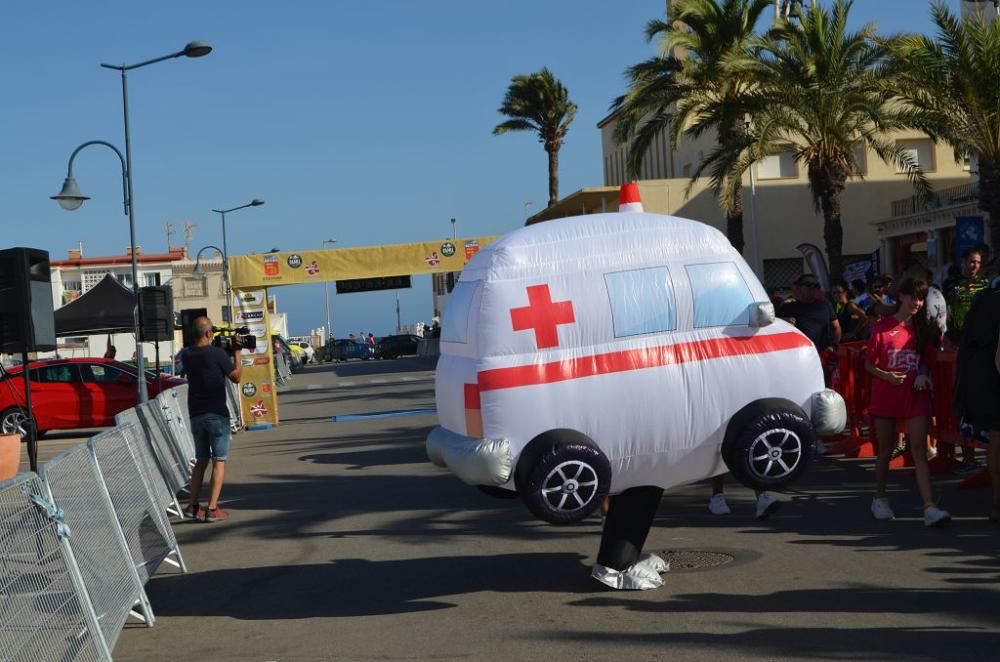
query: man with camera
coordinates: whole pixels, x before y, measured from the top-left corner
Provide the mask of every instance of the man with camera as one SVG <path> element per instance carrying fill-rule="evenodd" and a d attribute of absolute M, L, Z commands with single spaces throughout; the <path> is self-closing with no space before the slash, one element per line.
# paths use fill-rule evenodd
<path fill-rule="evenodd" d="M 196 460 L 191 483 L 191 502 L 185 514 L 197 519 L 203 512 L 205 520 L 210 522 L 228 519 L 228 515 L 218 504 L 225 475 L 225 465 L 228 455 L 231 436 L 230 419 L 227 403 L 226 380 L 239 384 L 241 376 L 240 346 L 233 337 L 228 348 L 223 349 L 213 343 L 214 328 L 209 318 L 202 316 L 193 321 L 195 343 L 184 351 L 182 361 L 189 385 L 188 404 L 192 432 L 195 444 Z M 200 493 L 209 461 L 213 463 L 210 494 L 206 510 L 202 511 L 199 501 Z"/>

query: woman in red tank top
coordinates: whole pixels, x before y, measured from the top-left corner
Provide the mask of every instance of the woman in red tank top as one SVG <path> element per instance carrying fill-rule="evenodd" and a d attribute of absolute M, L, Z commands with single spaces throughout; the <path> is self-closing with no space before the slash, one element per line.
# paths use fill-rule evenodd
<path fill-rule="evenodd" d="M 924 505 L 924 521 L 927 526 L 937 526 L 949 520 L 951 515 L 934 504 L 927 460 L 927 434 L 929 417 L 932 413 L 930 367 L 934 352 L 940 344 L 941 333 L 936 323 L 928 318 L 924 304 L 928 289 L 927 281 L 907 277 L 900 285 L 897 311 L 874 324 L 867 347 L 865 369 L 872 377 L 869 412 L 872 417 L 878 446 L 876 470 L 876 492 L 871 509 L 876 519 L 888 520 L 894 517 L 886 495 L 886 487 L 892 451 L 896 444 L 898 420 L 904 421 L 908 432 L 918 488 Z"/>

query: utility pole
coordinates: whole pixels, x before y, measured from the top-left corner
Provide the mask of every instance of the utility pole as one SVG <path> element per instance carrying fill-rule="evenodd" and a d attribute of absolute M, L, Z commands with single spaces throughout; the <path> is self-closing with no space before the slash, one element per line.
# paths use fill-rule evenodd
<path fill-rule="evenodd" d="M 175 233 L 174 225 L 171 223 L 166 223 L 164 227 L 166 232 L 167 242 L 167 252 L 169 253 L 171 249 L 172 237 Z"/>
<path fill-rule="evenodd" d="M 457 239 L 457 232 L 456 228 L 457 224 L 457 220 L 455 218 L 451 218 L 452 232 L 452 237 L 453 241 Z"/>
<path fill-rule="evenodd" d="M 396 308 L 397 326 L 396 328 L 397 334 L 401 332 L 400 303 L 399 298 L 399 289 L 395 290 L 396 300 Z"/>

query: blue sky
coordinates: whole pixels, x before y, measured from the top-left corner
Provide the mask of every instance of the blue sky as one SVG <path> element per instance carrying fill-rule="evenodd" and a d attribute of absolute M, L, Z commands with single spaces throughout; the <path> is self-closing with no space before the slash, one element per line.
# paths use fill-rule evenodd
<path fill-rule="evenodd" d="M 55 259 L 82 240 L 86 255 L 123 254 L 128 241 L 118 161 L 109 150 L 90 148 L 78 157 L 73 170 L 82 190 L 93 199 L 70 215 L 47 198 L 59 191 L 71 149 L 86 140 L 105 139 L 123 148 L 120 78 L 98 63 L 137 62 L 178 50 L 192 39 L 207 39 L 216 49 L 207 58 L 172 60 L 133 72 L 129 79 L 137 240 L 147 253 L 166 250 L 165 222 L 174 223 L 178 244 L 185 220 L 196 224 L 192 248 L 222 243 L 218 216 L 209 210 L 265 197 L 265 207 L 244 210 L 227 218 L 229 253 L 307 249 L 333 236 L 341 247 L 428 240 L 450 236 L 450 217 L 458 218 L 458 236 L 500 234 L 522 225 L 525 200 L 538 212 L 547 200 L 546 158 L 541 147 L 529 133 L 494 137 L 490 130 L 502 119 L 496 112 L 511 76 L 548 66 L 566 85 L 579 110 L 561 154 L 560 195 L 602 183 L 600 135 L 595 126 L 623 86 L 622 70 L 654 53 L 641 36 L 646 21 L 663 13 L 662 0 L 511 0 L 502 4 L 453 0 L 354 2 L 339 1 L 142 3 L 110 0 L 75 4 L 7 3 L 0 29 L 0 88 L 4 90 L 4 119 L 0 132 L 0 188 L 3 192 L 3 246 L 31 246 L 49 250 Z M 363 330 L 389 334 L 396 327 L 393 292 L 332 296 L 336 335 Z M 885 32 L 931 30 L 924 0 L 856 0 L 854 22 L 875 20 Z M 325 323 L 322 285 L 277 289 L 280 307 L 288 312 L 294 335 Z M 430 277 L 420 277 L 401 295 L 403 324 L 431 318 Z"/>

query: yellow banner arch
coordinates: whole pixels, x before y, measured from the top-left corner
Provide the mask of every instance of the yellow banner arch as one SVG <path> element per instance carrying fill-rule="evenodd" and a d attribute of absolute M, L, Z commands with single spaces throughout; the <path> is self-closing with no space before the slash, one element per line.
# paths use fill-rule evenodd
<path fill-rule="evenodd" d="M 377 246 L 280 252 L 229 257 L 230 280 L 234 289 L 243 289 L 368 278 L 454 272 L 460 272 L 478 250 L 498 238 L 495 236 Z"/>
<path fill-rule="evenodd" d="M 473 238 L 366 247 L 293 251 L 230 257 L 228 262 L 233 294 L 233 322 L 239 326 L 246 325 L 257 338 L 258 352 L 243 354 L 243 376 L 240 387 L 243 416 L 249 427 L 268 427 L 279 423 L 276 378 L 270 335 L 267 287 L 380 277 L 459 272 L 479 249 L 499 238 L 495 235 Z"/>

